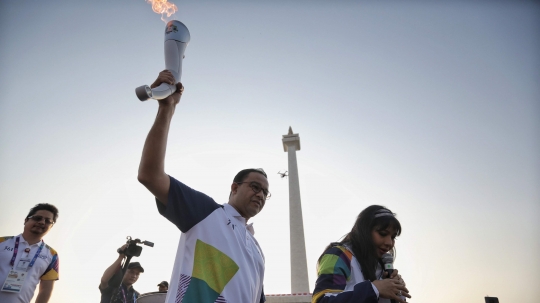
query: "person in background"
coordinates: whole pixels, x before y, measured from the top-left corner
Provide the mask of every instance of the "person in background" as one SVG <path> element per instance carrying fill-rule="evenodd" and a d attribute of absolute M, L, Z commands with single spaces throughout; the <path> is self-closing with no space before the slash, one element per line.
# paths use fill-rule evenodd
<path fill-rule="evenodd" d="M 105 271 L 102 277 L 99 285 L 99 289 L 101 293 L 101 298 L 100 303 L 135 303 L 140 294 L 133 288 L 133 284 L 137 281 L 140 275 L 144 270 L 139 262 L 130 262 L 124 275 L 122 271 L 122 262 L 126 257 L 124 253 L 119 253 L 118 257 Z M 122 252 L 127 248 L 128 244 L 125 244 L 117 251 Z"/>
<path fill-rule="evenodd" d="M 158 291 L 161 292 L 167 292 L 168 290 L 169 285 L 167 281 L 163 281 L 161 282 L 157 285 L 158 287 Z"/>
<path fill-rule="evenodd" d="M 403 280 L 395 269 L 388 279 L 381 259 L 384 254 L 389 253 L 395 255 L 394 243 L 396 237 L 401 234 L 401 226 L 394 213 L 382 206 L 372 205 L 363 210 L 359 215 L 351 231 L 339 243 L 331 243 L 319 258 L 317 269 L 318 276 L 312 298 L 312 303 L 343 303 L 347 302 L 364 303 L 390 302 L 391 299 L 401 303 L 405 303 L 405 297 L 411 298 Z"/>
<path fill-rule="evenodd" d="M 55 281 L 59 279 L 59 262 L 58 253 L 52 248 L 44 243 L 43 238 L 52 228 L 58 218 L 58 209 L 53 205 L 47 203 L 43 203 L 33 206 L 25 218 L 23 233 L 16 236 L 0 237 L 0 282 L 2 287 L 0 293 L 0 303 L 29 303 L 39 282 L 39 289 L 35 303 L 47 303 L 51 296 Z"/>

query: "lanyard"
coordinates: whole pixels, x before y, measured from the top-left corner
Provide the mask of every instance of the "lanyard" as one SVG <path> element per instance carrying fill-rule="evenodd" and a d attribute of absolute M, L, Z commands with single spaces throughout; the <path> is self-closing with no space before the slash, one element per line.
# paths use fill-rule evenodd
<path fill-rule="evenodd" d="M 120 286 L 122 291 L 124 302 L 127 303 L 126 294 L 125 294 L 123 285 Z M 133 290 L 133 302 L 137 301 L 136 300 L 135 292 Z"/>
<path fill-rule="evenodd" d="M 20 238 L 18 236 L 15 241 L 14 252 L 11 260 L 10 263 L 11 266 L 14 266 L 15 261 L 18 251 L 19 242 Z M 34 256 L 28 267 L 29 268 L 31 268 L 34 264 L 37 258 L 42 250 L 44 246 L 44 242 L 42 240 L 42 243 L 38 249 L 38 250 Z"/>

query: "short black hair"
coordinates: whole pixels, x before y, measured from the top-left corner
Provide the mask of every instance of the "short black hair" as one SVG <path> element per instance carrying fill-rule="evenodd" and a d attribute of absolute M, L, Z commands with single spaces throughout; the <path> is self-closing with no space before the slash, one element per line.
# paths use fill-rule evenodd
<path fill-rule="evenodd" d="M 266 178 L 268 178 L 267 175 L 262 168 L 247 168 L 249 169 L 244 169 L 238 172 L 234 178 L 233 181 L 233 183 L 240 183 L 244 181 L 248 176 L 249 174 L 253 172 L 261 174 Z M 229 195 L 229 200 L 232 195 L 232 190 Z"/>
<path fill-rule="evenodd" d="M 267 175 L 262 168 L 247 168 L 249 169 L 244 169 L 237 173 L 238 174 L 234 177 L 233 182 L 236 183 L 243 182 L 247 177 L 250 173 L 255 172 L 261 174 L 266 178 L 268 178 Z"/>
<path fill-rule="evenodd" d="M 46 203 L 39 203 L 41 204 L 37 204 L 32 208 L 31 208 L 27 216 L 26 215 L 26 219 L 34 215 L 37 211 L 42 210 L 50 211 L 53 215 L 53 221 L 56 222 L 59 212 L 57 208 L 54 205 Z"/>

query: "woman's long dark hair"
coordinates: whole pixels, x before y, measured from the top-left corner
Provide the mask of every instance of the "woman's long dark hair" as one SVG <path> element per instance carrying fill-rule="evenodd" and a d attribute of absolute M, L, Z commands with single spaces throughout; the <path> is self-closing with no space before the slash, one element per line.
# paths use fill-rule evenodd
<path fill-rule="evenodd" d="M 377 205 L 371 205 L 362 211 L 359 215 L 352 229 L 339 243 L 349 246 L 360 265 L 364 277 L 372 282 L 377 279 L 376 274 L 377 264 L 381 262 L 377 255 L 375 246 L 373 242 L 372 232 L 375 227 L 378 230 L 384 230 L 390 227 L 394 228 L 399 236 L 401 233 L 401 226 L 399 222 L 395 217 L 395 214 L 382 216 L 376 218 L 375 215 L 386 212 L 391 213 L 387 208 Z M 390 253 L 395 256 L 395 248 L 392 248 Z M 332 243 L 325 250 L 332 246 L 337 243 Z"/>

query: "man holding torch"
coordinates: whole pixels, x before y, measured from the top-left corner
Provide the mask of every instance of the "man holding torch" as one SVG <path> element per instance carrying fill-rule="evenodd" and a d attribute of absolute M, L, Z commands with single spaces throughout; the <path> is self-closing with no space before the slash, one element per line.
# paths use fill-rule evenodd
<path fill-rule="evenodd" d="M 158 211 L 182 231 L 167 299 L 167 303 L 180 302 L 186 303 L 195 302 L 223 302 L 256 303 L 265 301 L 263 290 L 264 266 L 264 257 L 262 251 L 254 237 L 253 226 L 246 222 L 261 211 L 270 195 L 268 190 L 269 186 L 266 174 L 262 169 L 243 169 L 235 176 L 231 185 L 228 203 L 221 205 L 205 194 L 191 188 L 165 173 L 164 164 L 169 127 L 176 108 L 184 89 L 181 83 L 176 84 L 175 77 L 168 71 L 162 71 L 151 87 L 155 88 L 163 83 L 176 86 L 176 92 L 162 100 L 158 100 L 159 107 L 156 119 L 146 139 L 139 168 L 138 179 L 155 197 Z"/>

